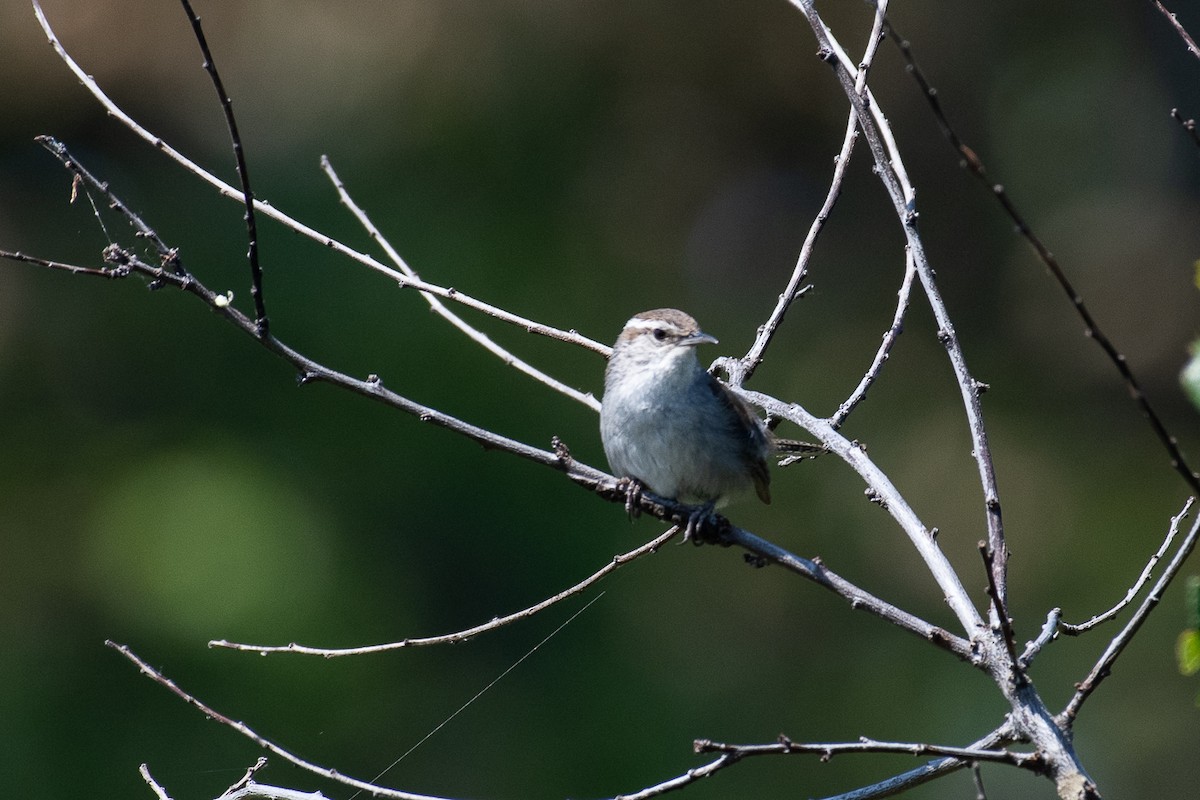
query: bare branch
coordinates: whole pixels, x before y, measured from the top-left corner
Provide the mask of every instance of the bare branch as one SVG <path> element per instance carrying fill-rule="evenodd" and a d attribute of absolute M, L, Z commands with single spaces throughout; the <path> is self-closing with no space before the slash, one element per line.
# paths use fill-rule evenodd
<path fill-rule="evenodd" d="M 224 800 L 230 796 L 240 791 L 252 783 L 254 775 L 266 766 L 268 760 L 265 756 L 261 756 L 257 760 L 255 764 L 248 768 L 246 772 L 242 777 L 223 792 L 221 796 L 218 800 Z"/>
<path fill-rule="evenodd" d="M 736 545 L 759 557 L 809 579 L 849 601 L 852 608 L 866 610 L 901 628 L 922 638 L 970 663 L 976 664 L 978 655 L 970 642 L 895 606 L 861 589 L 827 568 L 820 562 L 803 558 L 735 526 L 730 526 L 721 531 L 719 542 L 728 545 Z"/>
<path fill-rule="evenodd" d="M 421 638 L 409 638 L 396 642 L 353 648 L 318 648 L 293 643 L 282 646 L 256 645 L 230 642 L 226 640 L 209 641 L 209 647 L 247 651 L 263 655 L 274 653 L 293 653 L 331 657 L 384 652 L 403 648 L 465 642 L 482 633 L 492 631 L 517 621 L 528 618 L 566 599 L 582 592 L 623 565 L 643 556 L 655 552 L 679 533 L 681 529 L 677 526 L 673 526 L 666 531 L 645 544 L 631 551 L 614 556 L 610 562 L 584 580 L 528 608 L 455 633 Z"/>
<path fill-rule="evenodd" d="M 170 796 L 162 786 L 154 779 L 149 771 L 147 764 L 144 763 L 139 766 L 139 772 L 143 779 L 151 789 L 159 800 L 171 800 Z"/>
<path fill-rule="evenodd" d="M 980 765 L 977 762 L 970 765 L 974 784 L 976 791 L 976 800 L 987 800 L 986 792 L 983 783 Z"/>
<path fill-rule="evenodd" d="M 271 800 L 326 800 L 326 796 L 319 791 L 308 792 L 263 784 L 251 781 L 243 788 L 229 795 L 223 796 L 218 800 L 242 800 L 246 798 L 262 797 Z"/>
<path fill-rule="evenodd" d="M 943 111 L 937 94 L 915 62 L 910 45 L 890 26 L 889 31 L 905 59 L 908 71 L 918 83 L 944 136 L 961 157 L 960 164 L 987 187 L 1013 223 L 1018 233 L 1026 239 L 1059 286 L 1084 324 L 1084 335 L 1095 341 L 1112 363 L 1168 455 L 1171 467 L 1182 476 L 1193 494 L 1200 494 L 1200 475 L 1189 466 L 1174 436 L 1168 431 L 1123 355 L 1102 330 L 1056 258 L 1019 212 L 1003 185 L 992 183 L 979 156 L 960 139 Z"/>
<path fill-rule="evenodd" d="M 128 646 L 110 641 L 105 641 L 105 645 L 115 650 L 136 666 L 145 675 L 209 718 L 232 729 L 261 747 L 302 769 L 328 780 L 368 792 L 377 797 L 389 798 L 393 800 L 447 800 L 434 796 L 414 793 L 383 787 L 345 775 L 335 770 L 319 766 L 296 755 L 258 734 L 243 722 L 236 721 L 214 709 L 184 690 L 133 652 Z"/>
<path fill-rule="evenodd" d="M 256 199 L 253 204 L 257 212 L 326 247 L 392 279 L 400 286 L 426 292 L 446 300 L 451 300 L 533 333 L 589 349 L 607 357 L 612 348 L 573 331 L 564 331 L 509 312 L 460 292 L 409 277 L 292 218 L 265 201 Z M 37 0 L 32 0 L 36 16 L 54 50 L 84 86 L 111 116 L 148 143 L 218 191 L 221 195 L 241 203 L 246 202 L 244 194 L 193 162 L 163 140 L 147 130 L 121 109 L 103 92 L 95 81 L 67 53 L 50 26 Z"/>
<path fill-rule="evenodd" d="M 429 292 L 421 291 L 422 295 L 432 310 L 504 362 L 540 382 L 598 412 L 601 405 L 590 392 L 582 392 L 566 385 L 524 361 L 496 343 L 491 338 L 468 323 L 444 305 L 439 299 Z M 418 275 L 406 262 L 353 199 L 337 174 L 327 156 L 321 156 L 321 167 L 333 184 L 341 201 L 407 278 L 419 279 Z"/>
<path fill-rule="evenodd" d="M 869 457 L 860 445 L 847 439 L 826 420 L 815 417 L 798 404 L 786 404 L 760 393 L 737 389 L 738 394 L 771 415 L 788 420 L 808 431 L 855 470 L 864 480 L 878 502 L 898 523 L 925 562 L 968 637 L 973 639 L 982 631 L 983 621 L 953 568 L 929 531 L 883 471 Z"/>
<path fill-rule="evenodd" d="M 686 787 L 721 770 L 738 763 L 746 756 L 768 754 L 772 749 L 761 752 L 745 752 L 732 745 L 719 745 L 703 739 L 694 743 L 695 752 L 711 752 L 705 748 L 710 746 L 721 753 L 720 757 L 706 764 L 633 794 L 617 796 L 614 800 L 643 800 Z M 967 766 L 967 762 L 957 757 L 944 757 L 881 782 L 825 800 L 871 800 L 897 794 Z M 996 730 L 966 748 L 956 749 L 963 753 L 1007 752 L 993 749 L 1013 740 L 1007 726 Z M 914 745 L 898 744 L 900 751 L 885 751 L 910 753 Z M 863 748 L 861 744 L 855 745 L 836 744 L 823 746 Z M 781 744 L 760 746 L 767 748 L 777 748 Z M 791 743 L 793 747 L 802 748 L 809 746 Z M 1022 758 L 1026 754 L 1012 754 Z M 813 751 L 823 756 L 823 751 Z M 1035 767 L 1030 760 L 1030 769 Z M 1031 760 L 1036 755 L 1029 754 Z"/>
<path fill-rule="evenodd" d="M 798 743 L 783 735 L 777 742 L 765 744 L 743 745 L 713 742 L 709 740 L 697 740 L 694 744 L 695 753 L 719 752 L 738 755 L 739 757 L 798 754 L 817 755 L 824 761 L 841 754 L 891 753 L 918 756 L 942 756 L 967 761 L 985 761 L 1007 764 L 1038 772 L 1044 771 L 1044 764 L 1039 754 L 1017 752 L 1005 749 L 993 749 L 981 747 L 958 747 L 918 743 L 888 742 L 862 737 L 856 742 L 824 743 Z"/>
<path fill-rule="evenodd" d="M 835 429 L 840 428 L 856 406 L 864 400 L 868 391 L 877 379 L 890 355 L 891 350 L 903 329 L 903 321 L 909 307 L 912 287 L 916 273 L 911 251 L 906 251 L 906 274 L 897 293 L 897 305 L 891 325 L 884 335 L 872 363 L 856 388 L 829 420 Z"/>
<path fill-rule="evenodd" d="M 1194 40 L 1179 21 L 1174 13 L 1169 11 L 1160 0 L 1151 0 L 1152 4 L 1158 9 L 1180 36 L 1183 40 L 1189 52 L 1200 60 L 1200 48 Z"/>
<path fill-rule="evenodd" d="M 994 578 L 1002 606 L 1007 604 L 1006 552 L 998 487 L 979 397 L 981 384 L 970 375 L 962 347 L 935 279 L 918 232 L 915 193 L 909 181 L 886 119 L 878 109 L 869 90 L 863 98 L 856 89 L 857 71 L 817 12 L 813 0 L 790 0 L 804 15 L 817 38 L 821 57 L 833 68 L 846 96 L 857 111 L 862 129 L 877 167 L 876 171 L 888 194 L 904 232 L 911 257 L 938 327 L 938 337 L 947 352 L 963 401 L 984 497 L 985 518 L 988 530 L 988 546 L 993 552 Z"/>
<path fill-rule="evenodd" d="M 881 798 L 894 796 L 969 766 L 969 762 L 953 757 L 944 757 L 874 784 L 834 796 L 822 800 L 875 800 Z M 1006 725 L 971 744 L 967 749 L 974 750 L 990 750 L 1012 742 L 1014 738 L 1010 728 Z"/>
<path fill-rule="evenodd" d="M 18 252 L 0 250 L 0 257 L 19 262 L 31 264 L 54 270 L 63 271 L 71 273 L 113 279 L 119 279 L 127 276 L 130 270 L 126 267 L 89 267 L 65 263 L 41 258 Z"/>
<path fill-rule="evenodd" d="M 223 85 L 199 18 L 192 9 L 189 0 L 180 0 L 204 58 L 203 67 L 209 74 L 224 115 L 235 158 L 236 170 L 240 181 L 245 210 L 244 218 L 247 229 L 248 249 L 247 256 L 251 277 L 251 292 L 256 312 L 256 327 L 260 336 L 268 335 L 269 329 L 262 284 L 262 271 L 259 258 L 257 226 L 254 199 L 244 149 L 236 122 L 231 100 Z"/>
<path fill-rule="evenodd" d="M 1039 635 L 1034 641 L 1027 642 L 1026 648 L 1018 660 L 1019 665 L 1024 669 L 1028 669 L 1034 658 L 1044 646 L 1057 637 L 1062 615 L 1062 609 L 1056 607 L 1050 611 Z"/>
<path fill-rule="evenodd" d="M 736 371 L 730 370 L 730 382 L 739 386 L 751 377 L 763 359 L 765 351 L 791 305 L 802 293 L 802 287 L 817 239 L 838 200 L 858 134 L 857 112 L 851 107 L 841 149 L 835 160 L 835 168 L 827 195 L 821 208 L 811 225 L 802 246 L 793 272 L 785 289 L 779 296 L 777 304 L 767 321 L 760 329 L 749 351 L 737 363 Z M 859 78 L 855 88 L 861 93 L 866 91 L 866 79 L 870 65 L 882 40 L 887 0 L 883 0 L 878 9 L 867 47 L 860 65 Z"/>
<path fill-rule="evenodd" d="M 1128 591 L 1123 599 L 1107 611 L 1093 617 L 1087 621 L 1079 624 L 1061 623 L 1061 629 L 1064 634 L 1076 636 L 1114 617 L 1130 603 L 1149 579 L 1155 567 L 1169 548 L 1179 530 L 1180 523 L 1188 514 L 1195 501 L 1195 497 L 1189 497 L 1180 513 L 1172 518 L 1167 533 L 1161 546 L 1150 558 L 1138 578 Z"/>
<path fill-rule="evenodd" d="M 690 769 L 679 776 L 630 794 L 623 794 L 615 796 L 612 800 L 645 800 L 663 795 L 676 790 L 682 789 L 705 778 L 709 777 L 717 772 L 738 762 L 740 758 L 731 754 L 724 754 L 716 759 L 700 767 Z"/>
<path fill-rule="evenodd" d="M 1172 119 L 1176 120 L 1183 129 L 1190 137 L 1195 145 L 1200 146 L 1200 132 L 1197 131 L 1197 127 L 1195 119 L 1185 119 L 1177 108 L 1173 108 L 1170 113 Z"/>
<path fill-rule="evenodd" d="M 1064 725 L 1068 727 L 1072 724 L 1080 709 L 1102 681 L 1111 674 L 1112 666 L 1149 615 L 1159 603 L 1165 591 L 1194 548 L 1200 532 L 1200 517 L 1198 517 L 1153 588 L 1121 631 L 1109 644 L 1085 679 L 1078 686 L 1077 690 L 1059 717 Z"/>
<path fill-rule="evenodd" d="M 992 618 L 998 620 L 998 625 L 1008 656 L 1008 662 L 1011 667 L 1011 679 L 1017 686 L 1028 682 L 1028 678 L 1021 666 L 1016 653 L 1015 635 L 1013 630 L 1012 621 L 1007 609 L 1002 602 L 995 581 L 995 573 L 992 552 L 984 541 L 980 541 L 977 546 L 984 564 L 987 581 L 987 593 L 992 603 Z"/>

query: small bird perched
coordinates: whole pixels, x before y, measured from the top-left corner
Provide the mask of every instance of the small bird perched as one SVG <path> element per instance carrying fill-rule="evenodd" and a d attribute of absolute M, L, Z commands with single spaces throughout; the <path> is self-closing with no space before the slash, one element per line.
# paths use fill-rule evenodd
<path fill-rule="evenodd" d="M 767 457 L 771 451 L 771 436 L 762 420 L 738 397 L 700 366 L 695 350 L 696 345 L 717 343 L 717 339 L 702 331 L 690 315 L 675 309 L 656 309 L 637 314 L 627 322 L 616 342 L 606 370 L 600 427 L 604 450 L 614 475 L 632 478 L 656 494 L 684 502 L 720 505 L 732 495 L 752 488 L 763 503 L 770 503 Z"/>

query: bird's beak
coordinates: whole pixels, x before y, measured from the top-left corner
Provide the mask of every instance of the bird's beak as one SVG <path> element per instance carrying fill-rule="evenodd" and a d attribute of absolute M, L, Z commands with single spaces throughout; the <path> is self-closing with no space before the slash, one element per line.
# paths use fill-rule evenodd
<path fill-rule="evenodd" d="M 718 340 L 713 336 L 701 331 L 698 331 L 680 340 L 678 344 L 684 346 L 695 346 L 703 344 L 717 344 Z"/>

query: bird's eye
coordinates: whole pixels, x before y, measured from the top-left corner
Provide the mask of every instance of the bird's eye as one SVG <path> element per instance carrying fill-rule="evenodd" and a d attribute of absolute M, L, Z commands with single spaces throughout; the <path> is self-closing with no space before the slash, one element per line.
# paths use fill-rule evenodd
<path fill-rule="evenodd" d="M 667 333 L 664 329 L 660 328 L 655 328 L 653 331 L 653 335 L 656 341 L 662 342 L 667 339 Z"/>

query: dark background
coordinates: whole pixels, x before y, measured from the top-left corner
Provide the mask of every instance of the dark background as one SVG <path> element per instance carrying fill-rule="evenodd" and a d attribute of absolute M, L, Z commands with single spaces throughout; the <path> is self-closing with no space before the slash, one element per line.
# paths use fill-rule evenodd
<path fill-rule="evenodd" d="M 324 385 L 297 389 L 291 371 L 186 295 L 7 264 L 0 265 L 0 767 L 10 796 L 150 797 L 136 770 L 144 761 L 177 799 L 216 797 L 260 751 L 182 704 L 101 644 L 121 640 L 206 701 L 305 757 L 363 779 L 375 776 L 582 606 L 580 599 L 467 645 L 332 661 L 207 650 L 209 638 L 351 646 L 458 630 L 526 606 L 570 584 L 659 531 L 537 467 Z M 611 341 L 632 312 L 663 305 L 686 308 L 723 342 L 706 355 L 744 352 L 775 301 L 827 186 L 847 106 L 801 15 L 785 2 L 200 2 L 198 7 L 239 117 L 258 196 L 355 247 L 374 252 L 317 167 L 327 153 L 357 199 L 422 276 L 547 323 Z M 736 551 L 672 546 L 605 581 L 601 599 L 397 766 L 382 782 L 414 791 L 480 798 L 598 797 L 633 791 L 697 766 L 692 739 L 834 741 L 870 737 L 964 745 L 1001 722 L 1004 703 L 984 676 L 778 569 L 747 570 Z M 894 12 L 959 130 L 1047 241 L 1191 454 L 1200 458 L 1195 416 L 1176 380 L 1200 321 L 1192 264 L 1200 257 L 1200 152 L 1167 114 L 1200 115 L 1200 65 L 1150 3 L 952 5 L 912 1 Z M 917 189 L 923 235 L 975 375 L 992 386 L 984 401 L 1010 540 L 1012 605 L 1021 642 L 1035 636 L 1051 606 L 1078 622 L 1123 597 L 1187 492 L 1081 322 L 984 189 L 959 168 L 894 48 L 885 43 L 871 77 Z M 0 3 L 0 247 L 94 265 L 108 240 L 83 199 L 69 206 L 70 178 L 32 137 L 54 134 L 174 245 L 203 280 L 250 309 L 241 212 L 110 120 L 53 55 L 25 2 Z M 594 413 L 510 371 L 430 313 L 420 297 L 269 222 L 260 223 L 273 333 L 315 358 L 358 377 L 375 372 L 401 394 L 541 447 L 560 435 L 578 458 L 603 467 Z M 752 386 L 830 415 L 858 381 L 890 319 L 903 267 L 903 240 L 862 144 L 812 267 L 813 292 L 793 309 Z M 883 379 L 848 424 L 940 538 L 982 606 L 982 501 L 956 389 L 922 297 L 918 295 Z M 175 2 L 45 2 L 66 47 L 126 111 L 203 165 L 235 181 L 222 118 L 185 18 Z M 1187 617 L 1176 585 L 1077 722 L 1077 748 L 1107 797 L 1176 796 L 1200 783 L 1198 684 L 1177 674 L 1171 648 Z M 735 521 L 938 623 L 953 624 L 933 582 L 888 517 L 863 499 L 860 480 L 832 457 L 775 473 L 775 504 L 733 506 Z M 688 790 L 687 797 L 822 796 L 870 782 L 920 763 L 904 756 L 752 760 Z M 462 311 L 498 340 L 572 385 L 600 394 L 602 359 Z M 1048 647 L 1032 673 L 1050 707 L 1060 708 L 1117 628 Z M 827 3 L 822 10 L 844 45 L 861 54 L 871 14 L 863 3 Z M 991 797 L 1052 796 L 1050 784 L 1007 769 L 984 768 Z M 275 759 L 259 780 L 350 796 Z M 930 799 L 973 796 L 964 773 L 912 794 Z M 129 243 L 125 224 L 107 215 L 108 232 Z M 1176 3 L 1194 34 L 1200 16 Z"/>

